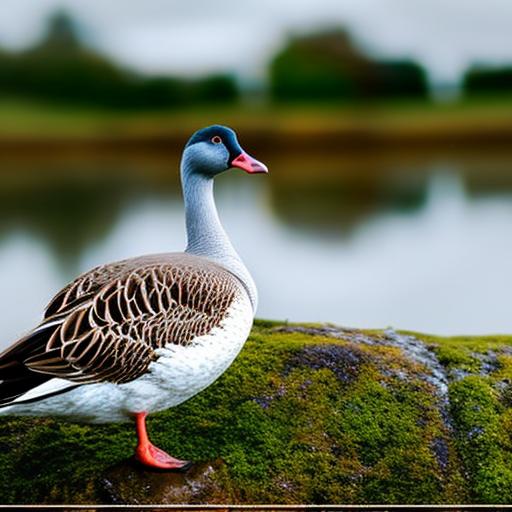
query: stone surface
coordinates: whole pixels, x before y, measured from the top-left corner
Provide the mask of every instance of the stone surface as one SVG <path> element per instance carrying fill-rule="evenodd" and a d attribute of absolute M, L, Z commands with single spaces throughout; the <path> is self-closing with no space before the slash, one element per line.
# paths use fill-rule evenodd
<path fill-rule="evenodd" d="M 210 503 L 229 503 L 233 498 L 229 489 L 221 483 L 223 479 L 219 475 L 222 471 L 224 463 L 220 460 L 203 463 L 195 463 L 187 472 L 176 472 L 152 471 L 144 468 L 131 458 L 106 470 L 99 481 L 98 492 L 104 496 L 104 502 L 110 504 L 166 504 L 187 503 L 191 504 Z"/>
<path fill-rule="evenodd" d="M 512 336 L 463 337 L 443 338 L 391 330 L 367 331 L 327 325 L 295 324 L 258 321 L 244 350 L 226 373 L 209 388 L 179 407 L 148 418 L 149 434 L 155 444 L 177 457 L 198 462 L 185 474 L 148 471 L 129 460 L 135 445 L 134 425 L 118 424 L 102 426 L 78 425 L 51 418 L 0 418 L 0 501 L 4 503 L 105 503 L 109 504 L 210 503 L 507 503 L 512 502 Z"/>

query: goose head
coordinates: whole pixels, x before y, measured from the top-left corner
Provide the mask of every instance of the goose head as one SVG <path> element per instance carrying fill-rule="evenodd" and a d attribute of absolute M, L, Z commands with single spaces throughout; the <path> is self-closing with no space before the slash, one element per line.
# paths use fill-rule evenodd
<path fill-rule="evenodd" d="M 249 155 L 242 149 L 233 130 L 227 127 L 219 125 L 214 125 L 199 130 L 193 134 L 187 143 L 183 154 L 182 165 L 183 172 L 198 174 L 211 178 L 231 168 L 239 168 L 250 174 L 261 173 L 269 173 L 265 165 Z"/>

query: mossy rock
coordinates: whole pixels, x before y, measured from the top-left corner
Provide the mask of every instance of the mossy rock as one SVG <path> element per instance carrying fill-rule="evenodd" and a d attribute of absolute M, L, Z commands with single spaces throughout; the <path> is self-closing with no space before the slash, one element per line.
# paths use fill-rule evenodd
<path fill-rule="evenodd" d="M 149 418 L 148 425 L 153 442 L 178 457 L 195 461 L 193 469 L 183 475 L 155 473 L 136 466 L 130 458 L 136 440 L 132 424 L 92 426 L 67 423 L 59 419 L 1 418 L 0 424 L 0 503 L 373 503 L 509 503 L 512 496 L 512 337 L 475 337 L 443 338 L 390 331 L 361 331 L 314 325 L 294 325 L 259 321 L 244 349 L 230 369 L 212 386 L 181 406 Z"/>

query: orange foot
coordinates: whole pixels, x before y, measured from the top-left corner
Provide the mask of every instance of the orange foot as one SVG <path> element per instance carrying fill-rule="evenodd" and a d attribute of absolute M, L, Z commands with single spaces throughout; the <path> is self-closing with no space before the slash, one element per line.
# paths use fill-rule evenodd
<path fill-rule="evenodd" d="M 148 467 L 164 470 L 172 470 L 185 471 L 191 467 L 192 463 L 174 458 L 151 443 L 148 437 L 146 427 L 146 412 L 135 413 L 136 427 L 138 442 L 135 453 L 135 457 L 139 462 Z"/>
<path fill-rule="evenodd" d="M 191 466 L 191 462 L 177 459 L 171 456 L 148 441 L 147 443 L 138 445 L 136 450 L 135 457 L 139 462 L 148 467 L 167 470 L 177 470 L 186 471 Z"/>

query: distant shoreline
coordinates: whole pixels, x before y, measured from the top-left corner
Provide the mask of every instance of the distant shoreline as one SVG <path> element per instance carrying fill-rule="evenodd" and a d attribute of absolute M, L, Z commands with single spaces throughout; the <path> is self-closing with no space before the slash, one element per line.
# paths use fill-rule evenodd
<path fill-rule="evenodd" d="M 444 104 L 423 102 L 358 105 L 251 105 L 207 107 L 200 109 L 165 111 L 104 111 L 7 100 L 0 101 L 0 153 L 63 151 L 67 150 L 130 151 L 150 150 L 154 152 L 180 151 L 191 133 L 201 127 L 214 123 L 225 124 L 236 129 L 241 139 L 247 147 L 269 151 L 293 150 L 302 152 L 327 151 L 332 153 L 374 150 L 385 151 L 428 149 L 471 149 L 512 148 L 512 99 L 489 99 L 485 100 Z"/>
<path fill-rule="evenodd" d="M 478 148 L 507 147 L 512 150 L 512 122 L 507 125 L 454 127 L 441 125 L 424 129 L 394 129 L 389 127 L 360 129 L 289 130 L 283 129 L 263 131 L 247 127 L 240 130 L 247 146 L 275 150 L 283 148 L 309 152 L 328 149 L 332 152 L 359 151 L 367 149 L 394 150 L 402 148 L 406 150 L 431 148 L 436 149 L 467 149 L 469 145 L 474 149 Z M 0 151 L 5 152 L 24 150 L 45 151 L 81 149 L 115 150 L 120 149 L 135 149 L 168 152 L 174 148 L 182 148 L 191 132 L 182 133 L 171 133 L 165 134 L 160 132 L 129 135 L 62 135 L 12 135 L 0 134 Z"/>

